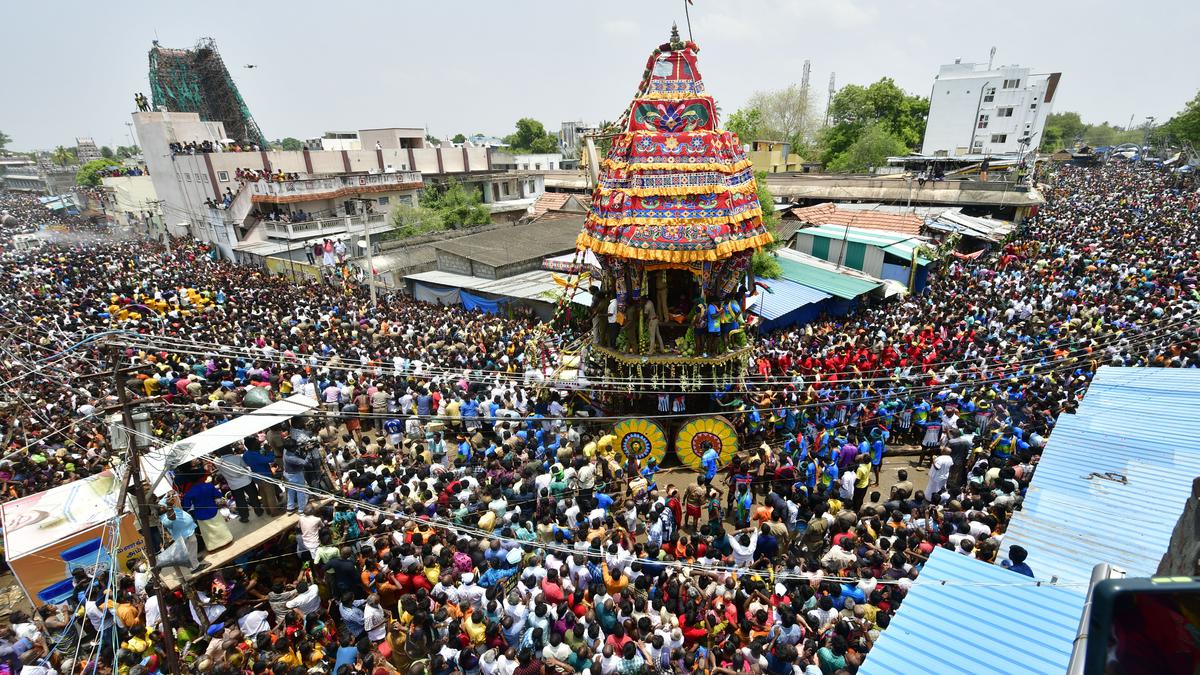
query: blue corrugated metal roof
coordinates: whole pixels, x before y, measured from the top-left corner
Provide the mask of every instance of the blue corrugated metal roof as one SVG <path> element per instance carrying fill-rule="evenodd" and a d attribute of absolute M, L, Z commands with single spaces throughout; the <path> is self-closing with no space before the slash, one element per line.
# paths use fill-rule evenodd
<path fill-rule="evenodd" d="M 1098 370 L 1076 415 L 1061 415 L 1039 462 L 1023 504 L 1009 525 L 1001 553 L 1007 556 L 1007 547 L 1017 543 L 1029 551 L 1027 562 L 1040 580 L 1056 576 L 1064 583 L 1088 583 L 1093 566 L 1104 561 L 1127 571 L 1130 576 L 1152 576 L 1167 549 L 1170 537 L 1200 470 L 1200 416 L 1195 413 L 1200 400 L 1200 370 L 1102 367 Z"/>
<path fill-rule="evenodd" d="M 939 547 L 935 550 L 889 625 L 867 656 L 859 672 L 865 675 L 888 675 L 926 673 L 970 673 L 974 675 L 1000 675 L 1060 673 L 1066 672 L 1085 597 L 1076 589 L 1034 584 L 1025 576 Z"/>
<path fill-rule="evenodd" d="M 831 295 L 811 287 L 786 279 L 763 279 L 757 280 L 768 288 L 771 292 L 758 292 L 755 304 L 750 308 L 753 312 L 765 320 L 774 320 L 806 305 L 817 303 L 831 298 Z"/>

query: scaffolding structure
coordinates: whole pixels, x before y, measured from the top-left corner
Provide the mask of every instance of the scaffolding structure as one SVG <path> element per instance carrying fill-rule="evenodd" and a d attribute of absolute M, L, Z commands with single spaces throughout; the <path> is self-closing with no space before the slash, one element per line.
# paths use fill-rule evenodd
<path fill-rule="evenodd" d="M 230 138 L 236 141 L 256 144 L 260 147 L 269 147 L 266 139 L 251 114 L 222 59 L 212 38 L 201 38 L 193 49 L 172 49 L 159 46 L 156 40 L 149 54 L 149 80 L 154 108 L 165 107 L 168 111 L 200 113 L 201 119 L 221 122 Z"/>

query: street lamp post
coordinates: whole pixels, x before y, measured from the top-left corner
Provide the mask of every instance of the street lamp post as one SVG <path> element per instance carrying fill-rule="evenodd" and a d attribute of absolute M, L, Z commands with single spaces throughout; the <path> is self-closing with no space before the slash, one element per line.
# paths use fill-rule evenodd
<path fill-rule="evenodd" d="M 1154 122 L 1156 118 L 1153 116 L 1148 116 L 1145 118 L 1147 121 L 1144 129 L 1143 142 L 1139 154 L 1139 162 L 1143 161 L 1147 150 L 1149 134 Z"/>

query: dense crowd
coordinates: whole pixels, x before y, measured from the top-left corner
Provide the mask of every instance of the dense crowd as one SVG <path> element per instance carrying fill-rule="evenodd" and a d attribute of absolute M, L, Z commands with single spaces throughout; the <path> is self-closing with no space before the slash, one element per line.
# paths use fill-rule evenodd
<path fill-rule="evenodd" d="M 168 144 L 172 155 L 189 155 L 225 152 L 258 152 L 261 148 L 256 144 L 248 142 L 215 142 L 207 139 L 202 141 L 172 142 Z"/>
<path fill-rule="evenodd" d="M 109 418 L 98 412 L 117 392 L 103 379 L 77 379 L 110 363 L 97 332 L 118 329 L 119 363 L 143 368 L 124 383 L 152 415 L 154 448 L 276 399 L 299 392 L 321 402 L 320 412 L 243 439 L 213 458 L 178 467 L 171 497 L 158 504 L 164 549 L 159 561 L 192 571 L 190 593 L 173 593 L 161 608 L 144 571 L 116 582 L 80 575 L 74 604 L 10 616 L 0 655 L 13 672 L 163 672 L 162 611 L 191 640 L 193 668 L 201 672 L 516 674 L 552 672 L 841 674 L 856 672 L 935 546 L 1010 567 L 1016 584 L 1040 571 L 1018 546 L 999 561 L 1000 542 L 1059 414 L 1077 405 L 1098 365 L 1199 366 L 1197 186 L 1148 168 L 1063 169 L 1044 177 L 1048 203 L 1013 239 L 978 261 L 948 259 L 923 294 L 762 337 L 746 386 L 727 391 L 745 450 L 726 467 L 707 460 L 700 475 L 679 480 L 616 453 L 611 421 L 586 398 L 547 385 L 548 333 L 530 318 L 503 318 L 388 296 L 373 310 L 362 289 L 296 284 L 217 259 L 196 242 L 97 241 L 4 253 L 0 290 L 6 326 L 0 375 L 11 389 L 0 418 L 7 440 L 0 484 L 15 497 L 104 470 L 111 462 Z M 218 569 L 204 569 L 198 551 L 229 547 L 239 523 L 286 514 L 298 521 L 293 532 Z M 930 473 L 923 491 L 903 471 L 882 495 L 882 460 L 897 442 L 923 448 L 916 470 Z M 572 329 L 555 325 L 553 340 L 570 341 Z"/>

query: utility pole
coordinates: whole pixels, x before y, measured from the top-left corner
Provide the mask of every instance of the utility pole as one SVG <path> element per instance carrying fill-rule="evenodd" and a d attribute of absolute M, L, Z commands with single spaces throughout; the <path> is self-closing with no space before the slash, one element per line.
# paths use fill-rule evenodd
<path fill-rule="evenodd" d="M 159 552 L 156 538 L 151 536 L 152 532 L 151 514 L 141 474 L 139 451 L 140 443 L 133 416 L 127 390 L 121 378 L 129 371 L 120 368 L 120 350 L 115 346 L 112 351 L 112 367 L 113 381 L 121 408 L 122 421 L 129 439 L 128 456 L 126 474 L 123 479 L 116 506 L 117 517 L 121 517 L 130 484 L 134 493 L 135 506 L 152 573 L 156 579 L 155 592 L 159 607 L 166 652 L 167 672 L 181 673 L 173 627 L 162 584 L 155 566 Z"/>
<path fill-rule="evenodd" d="M 367 273 L 367 281 L 369 289 L 371 305 L 373 309 L 377 307 L 377 302 L 374 275 L 372 244 L 370 234 L 369 213 L 367 209 L 367 204 L 373 204 L 374 200 L 360 197 L 358 200 L 363 206 L 363 233 L 366 245 Z"/>

